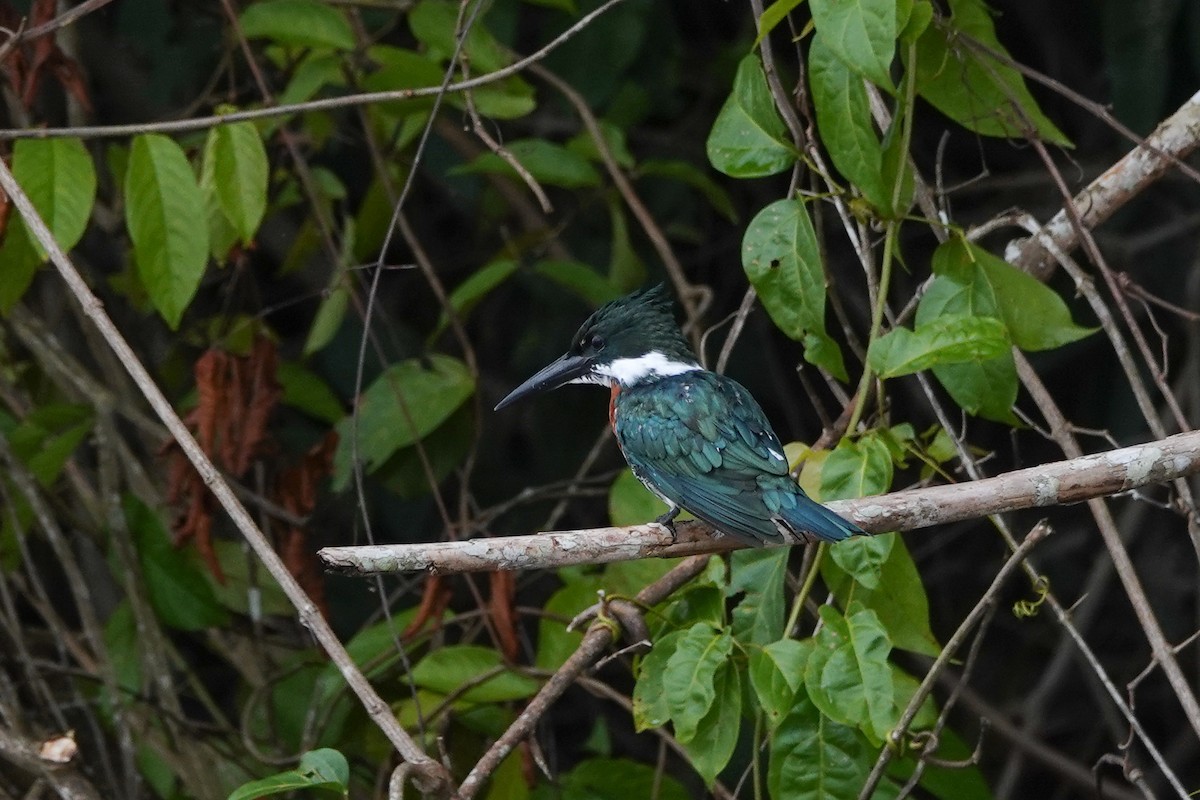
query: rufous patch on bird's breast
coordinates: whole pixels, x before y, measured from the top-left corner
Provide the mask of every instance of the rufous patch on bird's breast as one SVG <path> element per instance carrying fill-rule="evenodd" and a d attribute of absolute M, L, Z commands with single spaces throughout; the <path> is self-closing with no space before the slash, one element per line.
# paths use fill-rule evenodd
<path fill-rule="evenodd" d="M 611 385 L 611 391 L 609 409 L 609 417 L 610 425 L 615 431 L 616 417 L 616 404 L 618 396 L 620 392 L 620 384 L 614 380 Z"/>

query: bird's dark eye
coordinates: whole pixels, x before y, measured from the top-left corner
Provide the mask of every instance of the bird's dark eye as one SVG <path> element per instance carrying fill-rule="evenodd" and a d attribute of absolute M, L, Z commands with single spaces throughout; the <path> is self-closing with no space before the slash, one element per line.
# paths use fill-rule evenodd
<path fill-rule="evenodd" d="M 589 341 L 590 348 L 595 351 L 599 351 L 603 349 L 606 343 L 604 338 L 598 334 L 593 334 Z"/>

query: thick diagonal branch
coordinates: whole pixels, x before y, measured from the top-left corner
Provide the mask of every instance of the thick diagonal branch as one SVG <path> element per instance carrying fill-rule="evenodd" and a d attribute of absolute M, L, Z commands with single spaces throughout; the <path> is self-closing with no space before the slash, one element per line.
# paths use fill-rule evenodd
<path fill-rule="evenodd" d="M 1119 493 L 1200 472 L 1200 432 L 1186 432 L 1152 442 L 1024 469 L 977 481 L 908 490 L 880 496 L 829 503 L 829 507 L 871 532 L 903 531 L 1022 509 L 1068 504 Z M 674 557 L 737 549 L 740 543 L 727 537 L 714 538 L 710 527 L 698 522 L 680 522 L 674 543 L 666 529 L 656 524 L 545 533 L 533 536 L 503 537 L 423 544 L 325 548 L 318 553 L 328 567 L 341 572 L 364 575 L 418 570 L 443 573 L 513 569 L 552 568 L 581 563 L 602 563 L 650 557 Z"/>

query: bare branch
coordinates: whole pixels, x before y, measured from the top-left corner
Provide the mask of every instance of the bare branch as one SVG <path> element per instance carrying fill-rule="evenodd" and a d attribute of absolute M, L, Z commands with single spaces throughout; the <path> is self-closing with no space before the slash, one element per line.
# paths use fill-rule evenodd
<path fill-rule="evenodd" d="M 300 621 L 320 643 L 363 704 L 371 718 L 406 761 L 412 763 L 421 776 L 423 788 L 433 792 L 447 788 L 450 779 L 442 766 L 425 754 L 401 726 L 389 707 L 375 691 L 302 587 L 298 583 L 185 425 L 135 353 L 104 310 L 103 306 L 64 253 L 7 165 L 0 161 L 0 186 L 9 196 L 36 240 L 46 251 L 70 290 L 106 341 L 123 363 L 151 406 L 179 444 L 199 474 L 296 609 Z"/>
<path fill-rule="evenodd" d="M 1074 198 L 1073 204 L 1081 222 L 1091 230 L 1103 222 L 1200 145 L 1200 91 L 1165 121 L 1140 145 L 1112 166 Z M 1006 249 L 1005 259 L 1042 279 L 1048 277 L 1056 263 L 1053 254 L 1038 241 L 1038 236 L 1012 241 Z M 1063 252 L 1070 252 L 1079 244 L 1079 234 L 1067 209 L 1062 209 L 1044 226 L 1043 231 Z"/>
<path fill-rule="evenodd" d="M 1200 432 L 1187 432 L 1149 443 L 1034 467 L 972 482 L 908 490 L 875 497 L 829 503 L 829 507 L 871 532 L 909 530 L 1016 510 L 1073 503 L 1168 481 L 1200 471 Z M 558 567 L 584 563 L 603 563 L 649 557 L 672 557 L 735 550 L 741 545 L 728 537 L 713 538 L 710 527 L 695 521 L 677 523 L 677 539 L 673 542 L 668 530 L 657 524 L 544 533 L 536 536 L 521 536 L 421 544 L 323 548 L 318 554 L 332 570 L 360 575 L 419 570 L 441 573 Z"/>

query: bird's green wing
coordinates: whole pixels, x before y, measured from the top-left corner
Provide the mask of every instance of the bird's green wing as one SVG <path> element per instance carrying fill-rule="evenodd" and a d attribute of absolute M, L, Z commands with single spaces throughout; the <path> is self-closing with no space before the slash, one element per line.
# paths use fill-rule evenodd
<path fill-rule="evenodd" d="M 772 517 L 778 516 L 779 492 L 786 496 L 798 492 L 789 475 L 782 446 L 753 397 L 737 382 L 710 372 L 694 371 L 660 381 L 649 387 L 634 387 L 621 392 L 615 426 L 619 442 L 635 474 L 662 495 L 722 531 L 757 544 L 783 539 Z"/>

